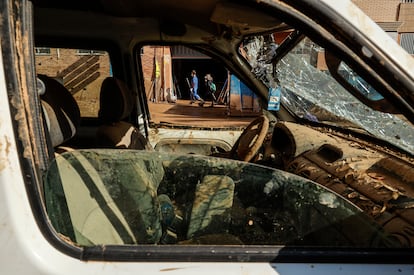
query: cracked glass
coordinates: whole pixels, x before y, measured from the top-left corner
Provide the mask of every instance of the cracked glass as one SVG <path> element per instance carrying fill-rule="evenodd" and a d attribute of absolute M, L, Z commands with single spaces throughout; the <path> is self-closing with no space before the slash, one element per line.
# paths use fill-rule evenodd
<path fill-rule="evenodd" d="M 243 55 L 251 66 L 253 73 L 270 89 L 276 86 L 280 88 L 281 103 L 292 113 L 301 118 L 311 121 L 365 132 L 378 138 L 412 153 L 414 152 L 414 128 L 403 116 L 377 111 L 372 109 L 360 101 L 335 80 L 330 74 L 325 61 L 325 49 L 309 39 L 305 37 L 283 56 L 278 56 L 278 50 L 279 45 L 274 42 L 273 35 L 267 36 L 256 36 L 245 39 L 241 48 Z M 354 73 L 346 63 L 342 62 L 339 68 L 339 74 L 347 77 L 350 83 L 369 99 L 374 100 L 379 100 L 383 97 L 362 78 Z"/>

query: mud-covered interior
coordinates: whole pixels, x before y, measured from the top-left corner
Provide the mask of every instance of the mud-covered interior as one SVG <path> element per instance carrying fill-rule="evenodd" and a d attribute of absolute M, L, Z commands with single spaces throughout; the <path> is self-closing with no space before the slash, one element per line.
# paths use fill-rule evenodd
<path fill-rule="evenodd" d="M 272 167 L 278 168 L 314 181 L 339 194 L 359 207 L 407 246 L 413 246 L 412 222 L 414 213 L 412 208 L 413 198 L 413 182 L 414 176 L 411 158 L 406 155 L 365 141 L 355 135 L 346 134 L 326 128 L 320 127 L 311 128 L 288 122 L 280 122 L 275 125 L 271 139 L 265 147 L 263 152 L 264 156 L 260 163 Z"/>
<path fill-rule="evenodd" d="M 400 247 L 400 243 L 371 220 L 359 209 L 325 188 L 310 181 L 282 171 L 230 160 L 210 158 L 193 155 L 178 155 L 129 150 L 79 150 L 60 154 L 52 164 L 45 179 L 45 197 L 51 221 L 56 230 L 76 244 L 83 246 L 131 244 L 230 245 L 302 245 L 320 246 L 331 245 L 347 247 Z M 360 230 L 357 235 L 352 229 L 357 226 Z"/>
<path fill-rule="evenodd" d="M 374 112 L 353 97 L 350 104 L 337 105 L 346 90 L 330 78 L 326 66 L 299 67 L 308 51 L 322 60 L 324 52 L 303 38 L 306 31 L 323 41 L 332 40 L 331 49 L 341 46 L 342 57 L 350 50 L 327 34 L 318 34 L 304 21 L 297 26 L 304 26 L 304 32 L 298 32 L 278 18 L 270 16 L 265 8 L 250 11 L 249 4 L 230 1 L 197 1 L 190 5 L 185 1 L 158 1 L 141 4 L 137 1 L 96 1 L 73 4 L 39 0 L 34 2 L 36 43 L 40 46 L 67 46 L 109 50 L 114 76 L 126 82 L 135 98 L 130 101 L 137 103 L 131 113 L 116 122 L 128 123 L 135 127 L 134 133 L 148 126 L 150 117 L 143 86 L 144 80 L 139 68 L 139 46 L 148 42 L 174 45 L 183 43 L 205 51 L 221 61 L 244 81 L 260 97 L 264 116 L 268 117 L 265 132 L 243 132 L 242 139 L 224 148 L 229 150 L 206 157 L 189 154 L 180 155 L 146 150 L 97 149 L 97 144 L 92 142 L 100 121 L 83 119 L 82 134 L 89 134 L 81 150 L 68 140 L 63 154 L 54 154 L 60 144 L 48 144 L 51 158 L 42 189 L 47 213 L 53 226 L 63 239 L 80 246 L 135 244 L 291 245 L 362 247 L 414 247 L 414 166 L 412 154 L 412 125 L 407 119 Z M 288 32 L 287 38 L 294 42 L 290 47 L 272 48 L 276 41 L 266 41 L 266 51 L 260 47 L 243 48 L 248 41 L 263 41 L 262 33 Z M 284 89 L 279 110 L 266 111 L 269 89 L 281 84 Z M 359 120 L 371 125 L 370 131 L 364 131 L 354 121 Z M 405 128 L 403 136 L 395 126 L 402 121 Z M 180 137 L 167 142 L 170 147 L 180 143 Z M 329 102 L 323 92 L 328 89 L 334 100 Z M 293 20 L 286 10 L 279 18 Z M 369 70 L 368 76 L 375 81 L 378 76 Z M 382 135 L 390 139 L 382 140 L 375 135 Z M 275 81 L 263 80 L 267 76 L 273 77 Z M 315 81 L 309 77 L 324 75 Z M 381 128 L 382 121 L 390 127 Z M 302 41 L 301 49 L 294 48 Z M 260 37 L 246 37 L 255 33 Z M 334 110 L 346 117 L 338 117 Z M 209 148 L 215 144 L 203 143 Z"/>

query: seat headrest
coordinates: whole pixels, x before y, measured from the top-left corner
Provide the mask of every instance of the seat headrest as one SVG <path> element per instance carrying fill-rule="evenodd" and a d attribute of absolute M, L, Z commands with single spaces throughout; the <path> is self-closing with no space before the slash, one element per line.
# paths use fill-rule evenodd
<path fill-rule="evenodd" d="M 100 108 L 98 116 L 102 121 L 104 123 L 111 123 L 120 121 L 130 115 L 134 103 L 132 94 L 125 83 L 122 81 L 113 77 L 107 77 L 103 82 L 101 87 L 100 98 Z"/>
<path fill-rule="evenodd" d="M 40 95 L 43 111 L 48 129 L 52 146 L 55 147 L 60 145 L 74 136 L 78 127 L 80 124 L 80 109 L 70 92 L 60 83 L 54 79 L 44 75 L 38 75 L 38 79 L 44 84 L 45 92 Z"/>

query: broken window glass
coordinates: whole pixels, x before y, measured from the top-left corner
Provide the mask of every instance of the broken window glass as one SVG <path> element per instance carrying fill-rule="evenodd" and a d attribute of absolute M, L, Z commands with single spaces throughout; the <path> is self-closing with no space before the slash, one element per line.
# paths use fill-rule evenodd
<path fill-rule="evenodd" d="M 245 40 L 242 47 L 245 56 L 252 68 L 252 72 L 269 88 L 275 83 L 279 83 L 281 90 L 281 104 L 292 113 L 299 117 L 311 121 L 333 125 L 368 133 L 399 147 L 414 153 L 414 131 L 409 122 L 401 116 L 382 112 L 371 109 L 356 98 L 332 77 L 326 65 L 324 48 L 307 38 L 303 39 L 286 54 L 278 57 L 268 52 L 277 53 L 274 49 L 274 43 L 262 37 L 252 37 Z M 383 97 L 367 82 L 350 69 L 343 61 L 339 69 L 351 80 L 353 87 L 358 89 L 371 100 L 379 100 Z"/>

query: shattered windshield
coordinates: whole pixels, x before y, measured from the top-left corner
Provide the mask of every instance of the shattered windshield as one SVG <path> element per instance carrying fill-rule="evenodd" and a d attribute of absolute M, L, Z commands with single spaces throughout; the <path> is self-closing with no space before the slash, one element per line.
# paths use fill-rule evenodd
<path fill-rule="evenodd" d="M 368 133 L 412 153 L 414 152 L 414 128 L 404 118 L 397 115 L 376 111 L 361 102 L 351 94 L 330 75 L 325 60 L 325 50 L 321 47 L 306 37 L 279 59 L 276 59 L 279 45 L 272 36 L 257 36 L 245 40 L 241 49 L 243 54 L 252 67 L 252 72 L 268 86 L 269 90 L 278 88 L 280 95 L 280 103 L 292 113 L 299 117 L 307 120 L 355 130 L 363 130 Z M 367 98 L 377 100 L 383 97 L 361 78 L 351 74 L 348 68 L 344 62 L 340 68 L 341 74 L 351 77 L 355 87 L 362 91 Z"/>

